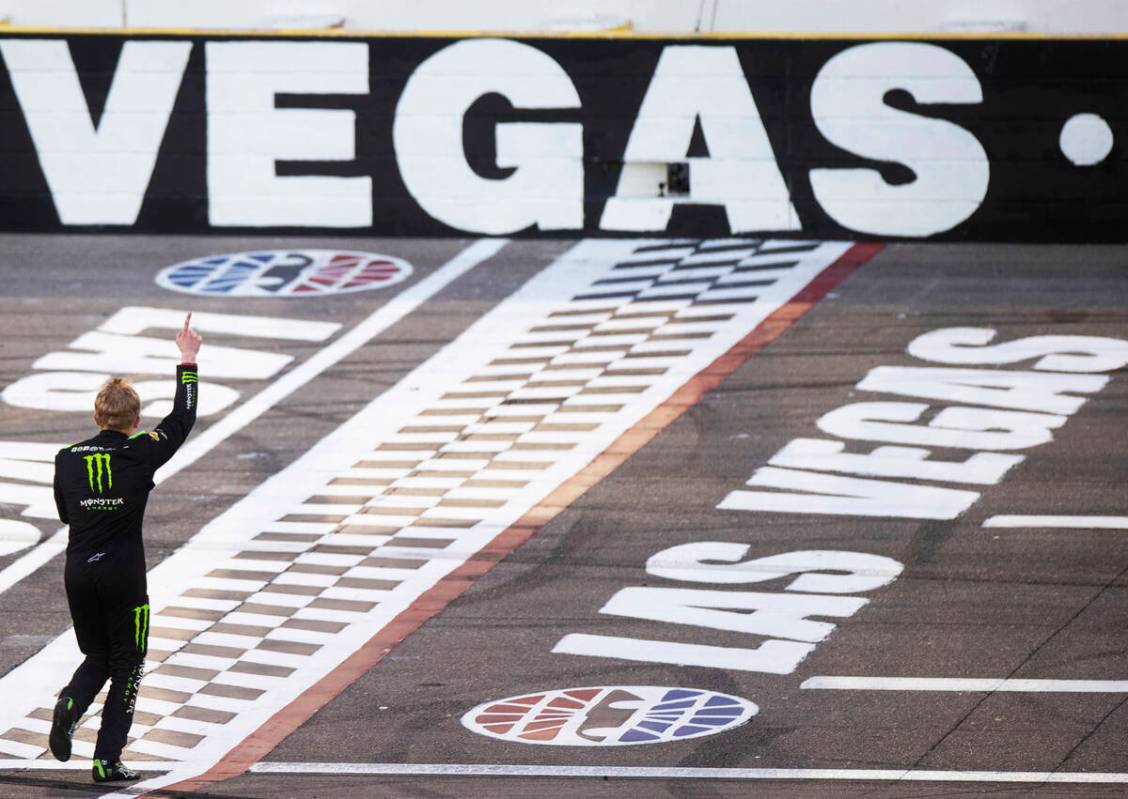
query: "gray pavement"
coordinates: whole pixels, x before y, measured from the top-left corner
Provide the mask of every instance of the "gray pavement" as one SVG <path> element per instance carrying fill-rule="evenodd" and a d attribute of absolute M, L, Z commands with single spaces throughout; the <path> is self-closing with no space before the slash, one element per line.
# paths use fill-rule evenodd
<path fill-rule="evenodd" d="M 1128 693 L 1022 693 L 819 690 L 800 687 L 817 675 L 1085 680 L 1128 680 L 1124 619 L 1128 617 L 1128 530 L 984 528 L 983 521 L 998 514 L 1126 516 L 1128 380 L 1121 369 L 995 485 L 969 486 L 983 495 L 956 519 L 907 519 L 729 510 L 716 507 L 793 438 L 824 438 L 815 421 L 836 408 L 860 401 L 955 403 L 860 391 L 855 386 L 875 366 L 929 366 L 905 352 L 910 340 L 941 327 L 990 327 L 1005 341 L 1034 335 L 1128 337 L 1128 250 L 1122 247 L 895 245 L 885 249 L 605 479 L 594 486 L 311 717 L 264 758 L 267 763 L 408 763 L 776 769 L 916 769 L 961 772 L 1128 772 Z M 757 647 L 764 636 L 599 613 L 611 597 L 629 585 L 781 593 L 792 577 L 748 585 L 688 584 L 646 574 L 646 560 L 662 549 L 702 540 L 749 545 L 748 558 L 805 550 L 845 550 L 889 557 L 905 565 L 893 583 L 861 594 L 869 603 L 847 618 L 790 673 L 780 674 L 552 653 L 564 635 L 582 633 L 722 647 Z M 231 312 L 230 300 L 190 298 L 155 287 L 151 277 L 160 266 L 203 254 L 272 246 L 335 246 L 397 255 L 415 264 L 416 277 L 391 289 L 316 300 L 241 300 L 238 312 L 353 324 L 457 253 L 465 241 L 274 241 L 225 239 L 7 236 L 0 243 L 8 286 L 0 300 L 0 385 L 31 374 L 34 359 L 65 346 L 126 304 Z M 148 557 L 154 565 L 267 476 L 278 471 L 441 347 L 568 247 L 567 242 L 516 242 L 208 454 L 153 496 L 148 522 Z M 751 781 L 248 774 L 205 787 L 197 794 L 220 797 L 345 796 L 647 796 L 912 797 L 969 795 L 1122 796 L 1126 785 L 1007 785 L 999 782 Z M 458 721 L 478 704 L 554 689 L 619 685 L 683 686 L 747 698 L 760 708 L 748 723 L 718 734 L 645 746 L 591 747 L 529 745 L 474 735 Z M 1 595 L 0 675 L 9 671 L 68 626 L 58 557 Z M 37 412 L 0 404 L 0 440 L 74 440 L 88 430 L 83 413 Z M 95 795 L 82 772 L 0 771 L 0 796 Z M 322 345 L 279 341 L 295 367 Z M 932 457 L 961 461 L 969 451 L 939 448 Z M 246 398 L 266 383 L 244 380 L 237 387 Z M 868 452 L 876 443 L 851 441 L 850 452 Z M 47 535 L 58 526 L 35 519 Z"/>

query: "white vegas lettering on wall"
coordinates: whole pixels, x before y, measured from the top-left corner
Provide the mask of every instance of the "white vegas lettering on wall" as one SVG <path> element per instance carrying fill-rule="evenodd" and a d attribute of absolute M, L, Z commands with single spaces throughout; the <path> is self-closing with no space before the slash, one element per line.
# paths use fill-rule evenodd
<path fill-rule="evenodd" d="M 667 228 L 674 203 L 720 205 L 725 209 L 732 232 L 800 229 L 800 224 L 734 47 L 672 46 L 664 49 L 628 142 L 616 196 L 607 201 L 600 227 L 609 230 L 661 230 Z M 655 197 L 649 187 L 664 179 L 668 163 L 687 161 L 692 177 L 690 194 L 683 197 Z M 710 156 L 686 158 L 696 122 L 700 124 Z"/>
<path fill-rule="evenodd" d="M 946 328 L 923 334 L 908 344 L 908 354 L 946 367 L 879 366 L 856 385 L 859 390 L 951 403 L 939 411 L 927 402 L 877 401 L 851 403 L 821 416 L 816 426 L 836 440 L 798 438 L 788 443 L 748 480 L 749 490 L 732 491 L 717 507 L 729 510 L 953 520 L 981 496 L 978 491 L 873 478 L 895 478 L 967 485 L 993 485 L 1026 456 L 1013 453 L 1051 442 L 1055 431 L 1088 400 L 1086 396 L 1100 391 L 1110 379 L 1101 374 L 1128 365 L 1128 340 L 1086 336 L 1035 336 L 991 345 L 997 332 L 986 328 Z M 932 448 L 974 451 L 962 460 L 933 459 Z M 868 453 L 844 453 L 848 441 L 881 443 Z M 1028 370 L 965 368 L 1012 365 L 1036 359 Z"/>
<path fill-rule="evenodd" d="M 0 39 L 0 51 L 34 143 L 35 150 L 61 221 L 65 224 L 132 224 L 136 222 L 192 48 L 191 42 L 125 42 L 99 122 L 94 126 L 67 43 L 62 40 Z"/>
<path fill-rule="evenodd" d="M 186 311 L 133 305 L 118 311 L 95 330 L 78 337 L 64 350 L 49 353 L 32 363 L 37 372 L 7 386 L 0 396 L 9 405 L 51 411 L 92 412 L 95 394 L 112 375 L 160 375 L 159 379 L 137 379 L 133 384 L 141 397 L 143 418 L 158 419 L 170 412 L 176 385 L 172 376 L 179 358 L 168 334 L 159 337 L 142 335 L 146 331 L 179 330 Z M 217 380 L 262 380 L 272 377 L 293 360 L 293 356 L 275 352 L 226 346 L 209 339 L 204 380 L 208 388 L 200 394 L 199 416 L 209 416 L 225 409 L 238 400 L 240 392 Z M 285 318 L 194 312 L 192 325 L 203 334 L 226 335 L 287 341 L 323 341 L 341 327 L 337 324 Z"/>
<path fill-rule="evenodd" d="M 889 185 L 876 170 L 851 168 L 811 170 L 811 186 L 820 205 L 835 221 L 849 229 L 876 235 L 926 236 L 953 228 L 976 212 L 986 195 L 990 176 L 987 154 L 973 134 L 951 122 L 917 115 L 887 106 L 884 96 L 893 89 L 906 89 L 919 104 L 980 104 L 983 90 L 973 71 L 959 56 L 939 46 L 921 43 L 884 42 L 857 46 L 837 54 L 824 65 L 811 88 L 811 110 L 815 125 L 827 140 L 852 153 L 877 160 L 894 161 L 910 167 L 916 179 L 903 185 Z"/>
<path fill-rule="evenodd" d="M 368 46 L 363 43 L 296 42 L 210 42 L 206 44 L 209 220 L 217 226 L 258 226 L 281 225 L 339 227 L 364 227 L 372 224 L 372 183 L 370 177 L 276 176 L 275 163 L 279 160 L 348 161 L 355 158 L 355 113 L 346 109 L 317 109 L 275 108 L 277 94 L 368 94 Z"/>
<path fill-rule="evenodd" d="M 602 141 L 612 134 L 609 120 L 584 109 L 575 82 L 561 63 L 533 44 L 500 39 L 465 40 L 447 45 L 415 66 L 398 98 L 372 94 L 369 50 L 380 45 L 362 41 L 297 41 L 125 42 L 103 112 L 95 123 L 65 40 L 0 39 L 0 49 L 56 209 L 63 225 L 136 225 L 168 126 L 183 124 L 172 112 L 193 46 L 204 48 L 207 219 L 212 227 L 368 228 L 392 223 L 397 232 L 413 232 L 429 218 L 464 232 L 496 235 L 531 230 L 665 231 L 677 205 L 721 208 L 731 233 L 802 230 L 788 182 L 784 180 L 752 88 L 737 46 L 672 44 L 662 49 L 621 153 L 585 154 L 585 138 Z M 923 237 L 948 231 L 965 221 L 982 205 L 991 176 L 985 150 L 972 133 L 952 122 L 893 108 L 885 102 L 887 93 L 902 89 L 919 105 L 981 105 L 981 82 L 962 57 L 938 45 L 915 42 L 882 42 L 851 46 L 834 56 L 813 76 L 809 118 L 826 141 L 855 157 L 903 165 L 913 176 L 906 183 L 890 184 L 873 168 L 811 168 L 813 198 L 833 221 L 849 230 L 873 235 Z M 573 111 L 581 121 L 497 121 L 487 142 L 472 145 L 494 153 L 494 167 L 510 174 L 484 178 L 471 166 L 465 136 L 468 112 L 484 96 L 502 97 L 516 112 Z M 366 116 L 346 108 L 291 107 L 301 95 L 358 96 L 360 105 L 391 116 L 394 171 L 383 152 L 358 152 L 358 142 L 379 139 Z M 588 169 L 601 173 L 619 158 L 623 164 L 611 197 L 590 195 Z M 688 164 L 689 182 L 685 193 L 665 192 L 667 166 Z M 278 175 L 279 162 L 301 162 L 306 175 Z M 708 154 L 687 155 L 699 127 Z M 406 220 L 393 223 L 375 213 L 375 197 L 393 214 Z M 776 125 L 811 125 L 799 109 Z M 352 176 L 326 174 L 342 162 L 357 162 Z M 605 92 L 617 91 L 615 67 L 609 63 Z"/>
<path fill-rule="evenodd" d="M 505 40 L 461 41 L 442 50 L 419 66 L 408 81 L 396 109 L 393 133 L 398 164 L 406 187 L 418 204 L 434 218 L 456 228 L 494 235 L 514 233 L 530 227 L 542 229 L 579 229 L 583 227 L 583 155 L 582 126 L 574 123 L 501 123 L 496 128 L 497 166 L 516 170 L 504 179 L 485 179 L 472 170 L 463 151 L 464 118 L 471 105 L 488 93 L 498 93 L 519 109 L 578 108 L 581 101 L 569 76 L 554 59 L 532 46 Z"/>
<path fill-rule="evenodd" d="M 708 541 L 683 544 L 658 552 L 647 561 L 646 570 L 650 576 L 686 582 L 727 585 L 761 583 L 797 575 L 780 590 L 742 591 L 656 586 L 637 586 L 620 589 L 599 611 L 604 614 L 714 630 L 736 632 L 765 639 L 753 647 L 737 647 L 579 633 L 565 635 L 551 650 L 555 653 L 789 675 L 837 627 L 831 619 L 849 618 L 868 603 L 869 599 L 850 595 L 874 590 L 893 582 L 904 569 L 900 562 L 875 554 L 830 550 L 797 551 L 745 560 L 750 548 L 748 544 Z"/>

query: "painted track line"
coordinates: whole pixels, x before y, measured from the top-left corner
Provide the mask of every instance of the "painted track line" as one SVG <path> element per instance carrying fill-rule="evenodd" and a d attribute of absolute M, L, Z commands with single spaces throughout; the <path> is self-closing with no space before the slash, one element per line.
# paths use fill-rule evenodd
<path fill-rule="evenodd" d="M 187 793 L 243 774 L 337 695 L 379 663 L 391 649 L 464 592 L 471 584 L 533 535 L 592 486 L 599 482 L 741 366 L 752 354 L 766 346 L 794 324 L 821 299 L 882 249 L 882 244 L 857 244 L 850 248 L 762 320 L 753 329 L 622 434 L 590 462 L 476 552 L 473 557 L 447 574 L 343 662 L 238 744 L 206 773 L 162 788 Z"/>
<path fill-rule="evenodd" d="M 985 520 L 982 526 L 989 528 L 1059 528 L 1082 529 L 1121 529 L 1128 530 L 1128 516 L 1059 516 L 1037 515 L 996 515 Z"/>
<path fill-rule="evenodd" d="M 508 238 L 479 239 L 420 281 L 394 297 L 334 342 L 319 351 L 186 443 L 177 454 L 153 479 L 158 485 L 195 462 L 228 438 L 241 430 L 279 402 L 398 322 L 451 283 L 498 252 L 509 242 Z M 48 539 L 40 543 L 0 571 L 0 594 L 66 550 L 68 528 L 63 527 Z"/>
<path fill-rule="evenodd" d="M 249 772 L 256 774 L 370 776 L 533 777 L 687 780 L 741 780 L 846 781 L 977 782 L 1071 784 L 1128 784 L 1128 772 L 946 771 L 934 770 L 717 768 L 585 766 L 472 764 L 332 763 L 306 762 L 260 762 L 250 767 Z M 0 771 L 86 771 L 89 767 L 85 760 L 66 763 L 4 759 L 0 761 Z M 140 762 L 134 767 L 140 771 L 164 771 L 168 768 Z"/>
<path fill-rule="evenodd" d="M 256 764 L 249 769 L 254 774 L 329 775 L 355 776 L 360 775 L 482 777 L 533 777 L 712 780 L 879 781 L 952 782 L 1128 784 L 1128 772 L 955 771 L 888 769 L 790 769 L 584 766 L 472 764 L 325 763 L 272 762 Z"/>
<path fill-rule="evenodd" d="M 844 690 L 924 691 L 974 692 L 1064 693 L 1128 693 L 1128 680 L 1078 680 L 1044 679 L 978 678 L 914 678 L 892 677 L 817 676 L 808 679 L 801 684 L 801 689 Z"/>

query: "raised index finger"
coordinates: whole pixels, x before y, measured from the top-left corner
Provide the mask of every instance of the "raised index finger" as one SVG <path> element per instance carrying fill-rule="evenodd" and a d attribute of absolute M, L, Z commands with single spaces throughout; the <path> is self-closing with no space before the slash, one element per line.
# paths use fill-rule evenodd
<path fill-rule="evenodd" d="M 192 312 L 188 312 L 184 324 L 183 328 L 185 332 L 189 330 L 190 321 L 192 316 Z"/>

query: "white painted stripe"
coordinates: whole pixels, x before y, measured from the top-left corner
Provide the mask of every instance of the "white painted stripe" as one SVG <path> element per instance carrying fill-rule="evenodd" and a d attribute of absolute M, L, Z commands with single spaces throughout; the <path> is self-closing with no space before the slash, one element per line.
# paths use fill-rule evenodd
<path fill-rule="evenodd" d="M 189 699 L 185 704 L 191 706 L 224 712 L 238 712 L 240 709 L 238 702 L 243 700 L 233 700 L 226 697 L 203 694 L 196 694 Z M 217 725 L 218 729 L 223 729 L 224 725 Z"/>
<path fill-rule="evenodd" d="M 296 522 L 289 522 L 274 521 L 265 523 L 260 526 L 260 532 L 274 532 L 324 535 L 336 529 L 336 524 L 328 523 Z"/>
<path fill-rule="evenodd" d="M 5 591 L 13 585 L 36 571 L 56 556 L 65 551 L 68 539 L 68 527 L 63 527 L 49 538 L 33 547 L 27 552 L 15 560 L 0 572 L 0 593 Z"/>
<path fill-rule="evenodd" d="M 336 575 L 293 572 L 286 572 L 277 578 L 277 583 L 296 585 L 327 586 L 333 585 L 337 579 Z"/>
<path fill-rule="evenodd" d="M 419 282 L 391 299 L 339 339 L 321 350 L 187 442 L 170 462 L 161 468 L 154 480 L 157 485 L 192 464 L 212 449 L 256 419 L 279 402 L 401 320 L 456 279 L 497 253 L 508 243 L 508 239 L 483 239 L 477 241 Z M 64 527 L 0 571 L 0 594 L 66 550 L 68 528 Z M 251 322 L 259 317 L 247 317 Z"/>
<path fill-rule="evenodd" d="M 151 625 L 158 628 L 173 629 L 187 631 L 199 631 L 205 629 L 211 625 L 210 621 L 195 619 L 189 619 L 177 616 L 168 616 L 161 614 L 153 614 L 151 618 Z"/>
<path fill-rule="evenodd" d="M 140 753 L 168 759 L 182 759 L 191 754 L 188 749 L 158 742 L 142 739 L 130 744 L 130 748 Z M 86 757 L 92 757 L 94 747 L 91 747 L 91 753 Z M 138 762 L 135 758 L 133 762 Z"/>
<path fill-rule="evenodd" d="M 150 635 L 148 645 L 150 651 L 173 652 L 177 651 L 183 647 L 186 642 L 178 640 L 164 639 L 156 635 Z"/>
<path fill-rule="evenodd" d="M 161 719 L 158 729 L 161 729 L 200 735 L 207 735 L 213 733 L 218 726 L 214 723 L 172 716 Z"/>
<path fill-rule="evenodd" d="M 16 757 L 25 757 L 30 760 L 36 757 L 44 751 L 42 747 L 29 745 L 14 741 L 5 739 L 0 739 L 0 753 Z M 15 762 L 28 762 L 22 760 L 14 761 Z M 1 762 L 14 762 L 12 761 L 0 761 Z"/>
<path fill-rule="evenodd" d="M 26 718 L 20 722 L 19 727 L 24 730 L 37 733 L 46 734 L 50 732 L 52 725 L 50 721 L 34 718 Z"/>
<path fill-rule="evenodd" d="M 230 668 L 237 661 L 233 658 L 227 658 L 179 652 L 169 657 L 165 662 L 171 665 L 179 665 L 223 671 Z M 162 716 L 168 715 L 161 712 Z"/>
<path fill-rule="evenodd" d="M 266 585 L 266 581 L 256 580 L 247 580 L 226 578 L 210 577 L 201 577 L 198 582 L 194 587 L 221 590 L 228 590 L 254 592 L 260 590 Z"/>
<path fill-rule="evenodd" d="M 303 607 L 315 598 L 314 596 L 298 595 L 272 590 L 272 586 L 267 586 L 261 591 L 247 597 L 246 601 L 252 603 L 260 603 L 270 605 L 298 608 Z"/>
<path fill-rule="evenodd" d="M 295 320 L 287 328 L 279 328 L 277 317 L 235 315 L 193 312 L 193 326 L 203 332 L 220 331 L 225 334 L 270 339 L 319 342 L 328 338 L 341 327 L 338 323 L 301 320 Z M 146 308 L 130 308 L 128 314 L 118 313 L 97 327 L 100 332 L 137 336 L 154 327 L 169 327 L 168 318 L 179 319 L 172 312 L 162 309 Z M 176 329 L 180 326 L 177 320 L 169 329 Z"/>
<path fill-rule="evenodd" d="M 587 766 L 476 764 L 327 763 L 260 762 L 250 767 L 252 773 L 270 774 L 463 776 L 672 779 L 889 781 L 1118 784 L 1128 783 L 1128 772 L 953 771 L 890 769 L 798 769 Z"/>
<path fill-rule="evenodd" d="M 286 617 L 283 617 L 270 614 L 260 614 L 240 611 L 231 613 L 224 617 L 223 622 L 228 624 L 253 626 L 253 627 L 276 628 L 286 621 Z"/>
<path fill-rule="evenodd" d="M 136 710 L 157 714 L 163 716 L 169 716 L 181 707 L 179 704 L 161 700 L 154 699 L 142 696 L 138 696 L 136 703 Z M 92 705 L 88 708 L 88 713 L 93 714 L 100 711 L 101 705 Z M 99 713 L 97 720 L 99 728 L 101 722 Z M 191 698 L 187 704 L 192 704 Z"/>
<path fill-rule="evenodd" d="M 184 692 L 191 694 L 197 692 L 206 685 L 207 681 L 180 677 L 155 672 L 144 676 L 144 686 L 149 687 L 155 687 Z"/>
<path fill-rule="evenodd" d="M 804 689 L 859 690 L 920 691 L 989 692 L 1025 692 L 1048 693 L 1058 692 L 1079 693 L 1128 693 L 1128 680 L 1009 679 L 1005 678 L 925 678 L 834 676 L 815 676 L 800 684 Z"/>
<path fill-rule="evenodd" d="M 1089 529 L 1128 529 L 1128 516 L 1057 516 L 1035 515 L 999 515 L 990 517 L 983 523 L 983 527 L 994 528 L 1066 528 Z"/>

